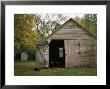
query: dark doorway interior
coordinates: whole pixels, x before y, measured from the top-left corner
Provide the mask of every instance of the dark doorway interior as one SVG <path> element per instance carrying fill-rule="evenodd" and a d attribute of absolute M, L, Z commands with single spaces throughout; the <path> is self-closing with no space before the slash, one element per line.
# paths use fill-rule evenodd
<path fill-rule="evenodd" d="M 64 40 L 52 40 L 49 45 L 49 67 L 65 67 L 65 53 L 64 44 Z"/>

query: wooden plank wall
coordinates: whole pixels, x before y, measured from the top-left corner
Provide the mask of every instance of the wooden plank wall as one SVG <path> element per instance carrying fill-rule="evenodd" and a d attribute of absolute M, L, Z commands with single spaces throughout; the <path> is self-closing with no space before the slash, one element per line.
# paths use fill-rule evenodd
<path fill-rule="evenodd" d="M 67 23 L 61 27 L 60 28 L 60 29 L 50 36 L 48 39 L 53 39 L 57 40 L 62 39 L 64 40 L 65 48 L 65 52 L 66 58 L 65 63 L 65 67 L 68 68 L 76 66 L 96 66 L 97 64 L 97 47 L 96 40 L 93 38 L 92 37 L 86 30 L 80 27 L 75 23 L 72 22 L 74 21 L 71 21 Z"/>
<path fill-rule="evenodd" d="M 40 69 L 42 67 L 41 64 L 42 56 L 41 58 L 40 52 L 38 46 L 36 48 L 36 65 L 37 63 L 36 67 Z"/>
<path fill-rule="evenodd" d="M 66 40 L 64 41 L 65 45 L 65 51 L 67 54 L 66 55 L 65 62 L 65 66 L 66 68 L 70 68 L 80 65 L 80 61 L 78 53 L 79 51 L 79 45 L 78 47 L 79 41 L 77 40 Z"/>
<path fill-rule="evenodd" d="M 82 66 L 96 66 L 97 64 L 97 47 L 93 40 L 80 40 L 80 53 L 79 57 L 81 65 Z"/>
<path fill-rule="evenodd" d="M 39 46 L 39 47 L 44 58 L 42 58 L 42 56 L 40 56 L 41 57 L 41 60 L 40 60 L 41 61 L 41 65 L 42 67 L 49 67 L 49 46 L 48 45 L 45 45 L 45 46 Z M 39 50 L 38 50 L 39 51 Z M 41 54 L 40 55 L 41 55 Z M 44 59 L 45 58 L 45 59 Z"/>
<path fill-rule="evenodd" d="M 97 64 L 97 56 L 96 45 L 91 41 L 93 40 L 80 40 L 74 39 L 76 40 L 66 40 L 64 41 L 65 45 L 65 50 L 66 54 L 65 61 L 65 67 L 67 68 L 71 68 L 81 66 L 96 66 Z"/>
<path fill-rule="evenodd" d="M 71 21 L 70 21 L 58 29 L 58 31 L 57 31 L 49 38 L 54 39 L 91 39 L 90 34 L 84 29 L 78 26 L 75 22 Z"/>
<path fill-rule="evenodd" d="M 52 34 L 51 39 L 91 39 L 91 37 L 87 35 L 89 34 L 85 32 L 80 28 L 78 29 L 61 29 L 53 35 Z"/>

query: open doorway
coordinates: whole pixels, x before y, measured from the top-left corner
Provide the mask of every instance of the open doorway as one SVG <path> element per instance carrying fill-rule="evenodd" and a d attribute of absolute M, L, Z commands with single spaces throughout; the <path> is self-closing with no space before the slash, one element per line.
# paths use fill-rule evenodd
<path fill-rule="evenodd" d="M 65 53 L 64 44 L 64 40 L 51 40 L 50 44 L 49 45 L 49 67 L 65 67 Z"/>

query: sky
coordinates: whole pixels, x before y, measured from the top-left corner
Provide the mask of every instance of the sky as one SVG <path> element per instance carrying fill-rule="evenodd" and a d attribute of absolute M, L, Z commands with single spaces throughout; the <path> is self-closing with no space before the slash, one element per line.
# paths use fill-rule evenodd
<path fill-rule="evenodd" d="M 73 14 L 69 13 L 71 14 L 63 14 L 69 18 L 75 18 L 76 16 L 83 17 L 85 15 L 83 14 Z"/>
<path fill-rule="evenodd" d="M 84 14 L 72 14 L 72 13 L 63 13 L 63 14 L 62 13 L 58 13 L 63 15 L 66 16 L 69 19 L 69 18 L 73 18 L 74 19 L 76 16 L 83 17 L 84 16 Z M 42 16 L 43 19 L 46 16 L 46 14 L 48 14 L 48 13 L 37 13 Z M 51 16 L 52 14 L 49 14 Z M 54 13 L 53 13 L 54 14 Z"/>
<path fill-rule="evenodd" d="M 60 13 L 58 14 L 63 14 L 61 15 L 66 16 L 67 20 L 71 18 L 73 18 L 73 19 L 77 16 L 82 18 L 84 15 L 85 14 L 78 14 L 66 13 L 62 13 L 64 14 Z M 41 15 L 41 19 L 44 19 L 48 21 L 48 19 L 47 19 L 45 19 L 45 18 L 46 15 L 48 14 L 49 15 L 49 19 L 50 19 L 52 20 L 52 17 L 54 17 L 53 20 L 54 20 L 58 18 L 56 15 L 56 17 L 52 16 L 57 13 L 50 13 L 52 14 L 47 13 L 38 13 L 35 15 Z M 59 24 L 62 24 L 66 21 L 63 21 Z M 37 27 L 35 27 L 31 30 L 33 30 Z"/>

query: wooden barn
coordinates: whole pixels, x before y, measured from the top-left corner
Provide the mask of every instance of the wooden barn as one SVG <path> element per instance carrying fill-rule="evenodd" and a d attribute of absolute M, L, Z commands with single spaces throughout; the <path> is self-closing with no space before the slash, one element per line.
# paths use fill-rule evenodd
<path fill-rule="evenodd" d="M 68 20 L 55 31 L 46 38 L 46 39 L 38 41 L 36 45 L 36 56 L 37 66 L 38 68 L 47 67 L 63 67 L 67 68 L 82 67 L 84 66 L 89 67 L 96 67 L 97 65 L 97 42 L 96 37 L 95 37 L 89 32 L 77 23 L 74 19 L 71 18 Z"/>

